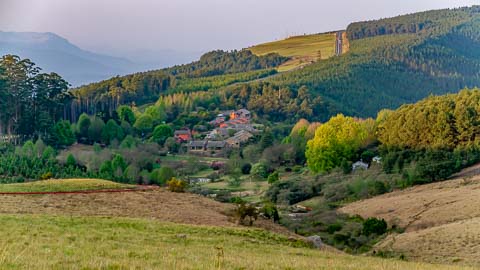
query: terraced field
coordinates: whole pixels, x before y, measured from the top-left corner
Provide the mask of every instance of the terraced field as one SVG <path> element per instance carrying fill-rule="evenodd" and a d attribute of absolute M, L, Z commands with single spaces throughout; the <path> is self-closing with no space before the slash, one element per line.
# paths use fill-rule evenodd
<path fill-rule="evenodd" d="M 259 56 L 271 53 L 277 53 L 280 55 L 291 58 L 291 60 L 285 63 L 278 68 L 279 72 L 295 69 L 315 62 L 322 59 L 327 59 L 335 55 L 335 33 L 323 33 L 325 34 L 320 34 L 297 36 L 291 37 L 283 40 L 266 43 L 254 46 L 248 49 Z"/>

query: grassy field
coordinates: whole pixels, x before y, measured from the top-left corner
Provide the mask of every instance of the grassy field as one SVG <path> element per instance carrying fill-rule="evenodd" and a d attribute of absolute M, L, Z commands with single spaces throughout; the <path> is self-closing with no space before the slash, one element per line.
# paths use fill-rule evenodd
<path fill-rule="evenodd" d="M 203 187 L 215 190 L 225 190 L 231 192 L 233 196 L 240 197 L 244 200 L 248 202 L 255 203 L 263 201 L 263 196 L 266 191 L 270 185 L 267 181 L 252 181 L 249 176 L 242 176 L 241 179 L 241 184 L 238 186 L 233 186 L 229 185 L 227 176 L 223 181 L 202 184 Z"/>
<path fill-rule="evenodd" d="M 69 179 L 57 180 L 53 179 L 53 180 L 38 181 L 25 183 L 5 184 L 0 185 L 0 193 L 19 192 L 59 192 L 78 191 L 95 190 L 118 189 L 128 189 L 135 188 L 135 186 L 131 185 L 115 183 L 110 181 L 95 179 Z"/>
<path fill-rule="evenodd" d="M 456 263 L 480 266 L 480 207 L 480 176 L 470 177 L 462 176 L 456 179 L 432 184 L 414 187 L 350 204 L 340 209 L 340 211 L 352 215 L 360 215 L 364 217 L 369 217 L 373 216 L 386 219 L 389 224 L 404 228 L 405 233 L 390 236 L 378 245 L 376 249 L 404 255 L 409 258 L 425 261 L 441 263 Z"/>
<path fill-rule="evenodd" d="M 140 219 L 77 217 L 57 217 L 38 215 L 0 215 L 0 223 L 3 228 L 0 232 L 0 263 L 3 269 L 339 269 L 373 270 L 378 269 L 416 269 L 420 270 L 467 269 L 467 268 L 423 264 L 365 257 L 355 257 L 307 248 L 297 242 L 290 242 L 288 238 L 261 230 L 250 229 L 181 225 Z"/>
<path fill-rule="evenodd" d="M 291 57 L 292 59 L 278 68 L 280 72 L 294 69 L 317 61 L 321 59 L 326 59 L 332 57 L 335 53 L 335 33 L 327 33 L 325 34 L 319 34 L 299 36 L 291 37 L 284 40 L 276 41 L 258 45 L 249 48 L 253 53 L 260 56 L 271 53 L 277 53 L 282 56 Z"/>

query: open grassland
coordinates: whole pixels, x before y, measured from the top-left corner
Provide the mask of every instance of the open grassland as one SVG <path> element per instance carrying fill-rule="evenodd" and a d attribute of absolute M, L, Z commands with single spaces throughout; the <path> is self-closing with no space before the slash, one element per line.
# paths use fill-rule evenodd
<path fill-rule="evenodd" d="M 388 223 L 405 229 L 405 233 L 392 235 L 377 245 L 375 249 L 396 254 L 403 254 L 406 258 L 439 263 L 455 263 L 480 266 L 480 176 L 470 176 L 474 169 L 470 168 L 461 173 L 457 179 L 415 187 L 387 194 L 370 199 L 353 203 L 340 209 L 340 211 L 352 215 L 360 215 L 364 217 L 376 217 L 386 219 Z"/>
<path fill-rule="evenodd" d="M 298 242 L 291 242 L 288 238 L 261 230 L 184 225 L 137 219 L 88 217 L 55 217 L 40 215 L 0 215 L 0 223 L 4 229 L 0 230 L 0 263 L 3 269 L 339 269 L 373 270 L 378 269 L 416 269 L 420 270 L 467 269 L 458 267 L 422 264 L 366 257 L 357 257 L 307 248 Z"/>
<path fill-rule="evenodd" d="M 225 213 L 232 208 L 230 205 L 224 204 L 199 196 L 191 194 L 182 194 L 174 193 L 159 189 L 155 190 L 121 193 L 64 194 L 60 195 L 0 195 L 0 213 L 11 214 L 25 213 L 30 214 L 38 214 L 57 215 L 122 217 L 156 219 L 160 221 L 190 224 L 196 224 L 216 226 L 234 226 Z"/>
<path fill-rule="evenodd" d="M 99 190 L 131 189 L 135 188 L 135 186 L 131 185 L 115 183 L 110 181 L 95 179 L 64 179 L 60 180 L 52 179 L 53 180 L 38 181 L 25 183 L 5 184 L 0 184 L 0 193 L 30 192 L 65 192 L 76 191 Z"/>
<path fill-rule="evenodd" d="M 395 224 L 400 227 L 404 228 L 408 231 L 413 231 L 463 220 L 475 217 L 480 217 L 480 176 L 469 179 L 459 179 L 424 185 L 390 193 L 370 199 L 357 202 L 347 205 L 339 210 L 349 214 L 357 214 L 363 217 L 371 217 L 373 216 L 383 218 L 390 224 Z"/>
<path fill-rule="evenodd" d="M 327 59 L 331 57 L 335 54 L 335 33 L 326 33 L 324 34 L 320 34 L 297 36 L 278 41 L 271 42 L 258 45 L 249 48 L 253 53 L 260 56 L 272 53 L 278 53 L 279 55 L 292 58 L 285 63 L 278 68 L 279 71 L 288 71 L 317 61 L 321 59 Z"/>
<path fill-rule="evenodd" d="M 375 249 L 387 252 L 391 252 L 397 255 L 402 254 L 410 260 L 414 260 L 438 263 L 453 264 L 453 263 L 470 265 L 480 267 L 480 218 L 473 218 L 439 226 L 435 226 L 427 229 L 392 235 L 380 243 Z"/>
<path fill-rule="evenodd" d="M 68 216 L 119 217 L 152 219 L 163 222 L 171 222 L 183 224 L 218 226 L 239 227 L 232 215 L 234 206 L 230 204 L 225 204 L 197 195 L 186 193 L 174 193 L 161 189 L 132 192 L 118 193 L 65 194 L 57 195 L 0 195 L 0 214 L 37 214 L 57 216 Z M 258 219 L 254 226 L 282 234 L 299 238 L 282 226 L 275 224 L 269 220 Z"/>

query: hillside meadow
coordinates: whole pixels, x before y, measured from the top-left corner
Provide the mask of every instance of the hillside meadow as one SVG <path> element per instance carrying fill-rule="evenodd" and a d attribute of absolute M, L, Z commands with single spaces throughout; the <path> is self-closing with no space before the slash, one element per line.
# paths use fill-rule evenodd
<path fill-rule="evenodd" d="M 336 269 L 340 270 L 347 269 L 373 270 L 378 269 L 416 269 L 420 270 L 467 269 L 459 267 L 433 265 L 365 257 L 358 257 L 316 250 L 305 247 L 299 242 L 290 242 L 287 237 L 256 229 L 227 228 L 163 223 L 151 220 L 119 218 L 47 216 L 43 215 L 0 215 L 0 223 L 4 229 L 0 231 L 0 263 L 3 269 Z"/>

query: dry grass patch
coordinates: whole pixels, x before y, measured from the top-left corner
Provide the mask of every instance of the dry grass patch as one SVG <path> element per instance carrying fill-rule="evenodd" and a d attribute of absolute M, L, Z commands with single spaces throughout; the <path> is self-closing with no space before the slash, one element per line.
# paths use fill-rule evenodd
<path fill-rule="evenodd" d="M 404 254 L 407 258 L 412 259 L 440 263 L 450 263 L 480 266 L 480 175 L 472 177 L 469 173 L 465 178 L 458 178 L 454 180 L 414 187 L 350 204 L 339 210 L 350 215 L 360 215 L 365 218 L 370 217 L 385 218 L 390 225 L 394 224 L 407 230 L 405 234 L 392 235 L 377 245 L 376 250 L 391 252 L 395 254 Z"/>
<path fill-rule="evenodd" d="M 282 56 L 289 57 L 292 59 L 279 67 L 279 71 L 288 71 L 317 61 L 321 59 L 327 59 L 331 57 L 335 54 L 335 33 L 327 33 L 323 34 L 320 34 L 297 36 L 278 41 L 271 42 L 254 46 L 248 49 L 259 56 L 271 53 L 277 53 Z"/>
<path fill-rule="evenodd" d="M 462 178 L 448 181 L 420 186 L 394 192 L 373 198 L 353 203 L 341 208 L 340 211 L 349 214 L 353 215 L 357 214 L 363 217 L 377 217 L 386 219 L 389 224 L 396 224 L 401 227 L 406 228 L 407 231 L 413 231 L 426 228 L 450 223 L 475 217 L 480 217 L 480 176 L 466 180 Z"/>
<path fill-rule="evenodd" d="M 375 250 L 391 251 L 403 254 L 409 259 L 420 260 L 429 262 L 450 264 L 455 263 L 480 266 L 480 218 L 469 219 L 449 224 L 434 227 L 423 230 L 415 231 L 397 235 L 391 235 L 376 247 Z"/>

